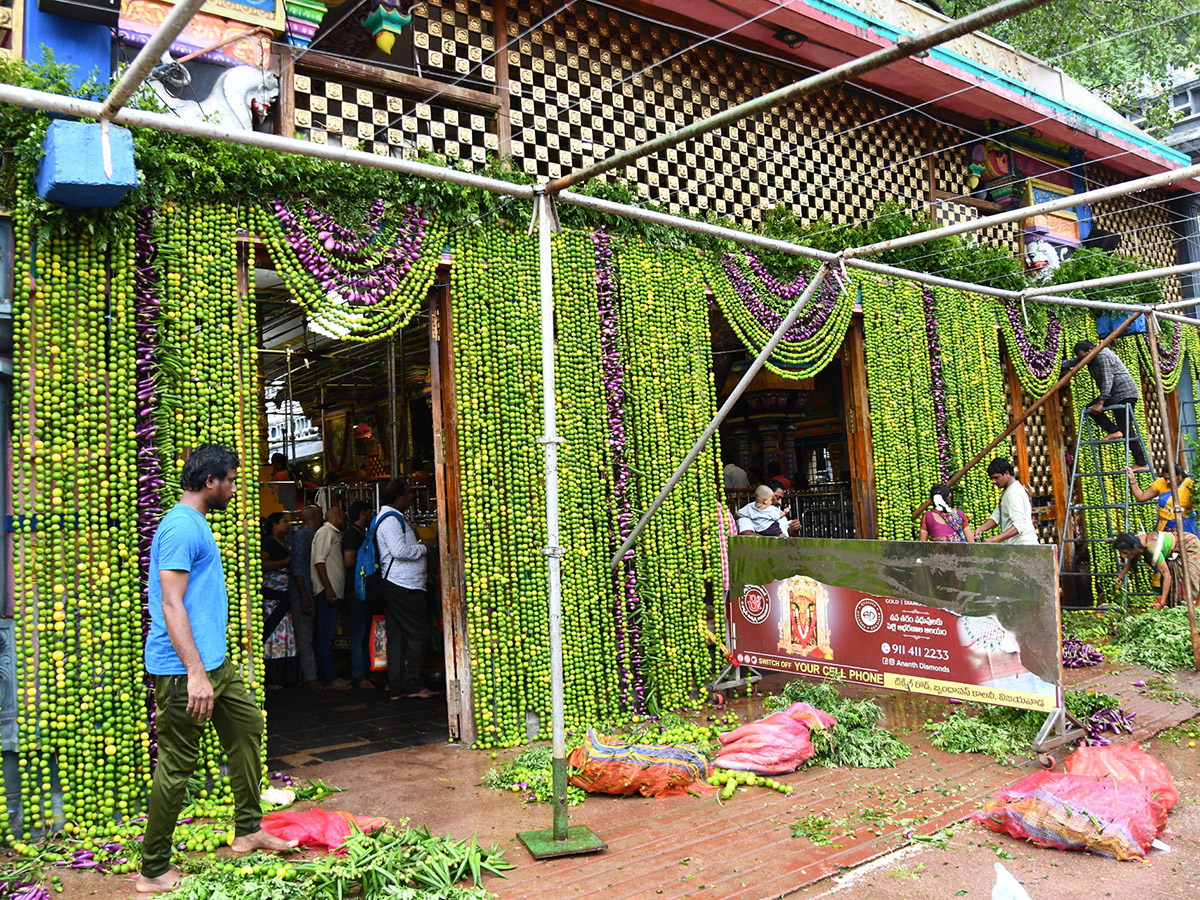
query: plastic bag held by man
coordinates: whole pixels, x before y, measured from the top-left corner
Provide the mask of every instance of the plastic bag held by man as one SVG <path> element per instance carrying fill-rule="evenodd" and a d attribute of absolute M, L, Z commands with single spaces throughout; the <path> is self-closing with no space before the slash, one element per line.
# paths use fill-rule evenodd
<path fill-rule="evenodd" d="M 1065 760 L 1065 770 L 1071 774 L 1098 777 L 1110 777 L 1136 782 L 1146 789 L 1164 808 L 1168 813 L 1178 804 L 1179 794 L 1165 765 L 1143 750 L 1136 741 L 1127 745 L 1089 746 L 1080 747 Z"/>
<path fill-rule="evenodd" d="M 1039 847 L 1072 850 L 1085 850 L 1122 860 L 1144 857 L 1153 842 L 1166 826 L 1167 812 L 1144 787 L 1131 781 L 1051 772 L 1038 772 L 995 794 L 973 818 L 994 831 L 1029 840 Z"/>

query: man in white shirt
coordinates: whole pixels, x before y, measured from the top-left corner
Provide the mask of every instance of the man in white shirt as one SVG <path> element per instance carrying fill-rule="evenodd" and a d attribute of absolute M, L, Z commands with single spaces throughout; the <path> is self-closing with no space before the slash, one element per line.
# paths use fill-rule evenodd
<path fill-rule="evenodd" d="M 386 621 L 389 691 L 392 699 L 410 698 L 417 699 L 433 697 L 438 693 L 425 687 L 421 677 L 424 653 L 430 634 L 430 621 L 426 588 L 426 557 L 429 549 L 417 539 L 413 524 L 405 514 L 412 501 L 408 483 L 403 477 L 389 482 L 380 492 L 381 507 L 374 528 L 382 586 Z"/>
<path fill-rule="evenodd" d="M 1016 545 L 1038 545 L 1037 533 L 1032 522 L 1032 506 L 1025 488 L 1016 478 L 1011 463 L 1003 457 L 992 460 L 987 469 L 989 477 L 995 485 L 1003 491 L 999 504 L 977 533 L 982 533 L 998 527 L 1002 530 L 998 533 L 983 540 L 988 543 L 1006 543 Z"/>

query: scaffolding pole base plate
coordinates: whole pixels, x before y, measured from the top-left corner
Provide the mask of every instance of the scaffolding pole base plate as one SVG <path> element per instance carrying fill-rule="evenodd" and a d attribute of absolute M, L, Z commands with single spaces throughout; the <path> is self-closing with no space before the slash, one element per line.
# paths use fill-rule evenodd
<path fill-rule="evenodd" d="M 568 826 L 566 841 L 555 841 L 552 829 L 516 833 L 529 852 L 536 860 L 540 860 L 595 853 L 606 850 L 608 845 L 592 832 L 586 825 Z"/>

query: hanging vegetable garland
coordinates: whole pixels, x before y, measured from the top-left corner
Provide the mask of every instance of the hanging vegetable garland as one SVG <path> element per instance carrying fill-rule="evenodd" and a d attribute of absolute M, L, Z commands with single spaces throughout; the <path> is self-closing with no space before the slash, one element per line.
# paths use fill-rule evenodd
<path fill-rule="evenodd" d="M 808 284 L 808 276 L 802 272 L 790 283 L 783 283 L 770 274 L 754 252 L 740 248 L 717 258 L 707 257 L 706 277 L 729 324 L 749 351 L 755 354 L 761 351 Z M 826 280 L 765 364 L 767 368 L 785 378 L 796 379 L 811 378 L 826 367 L 840 348 L 854 309 L 854 294 L 842 289 L 835 277 Z"/>
<path fill-rule="evenodd" d="M 1000 300 L 995 303 L 999 308 L 999 319 L 1005 343 L 1023 389 L 1032 396 L 1040 396 L 1047 393 L 1060 376 L 1059 366 L 1070 345 L 1064 338 L 1063 316 L 1068 314 L 1063 310 L 1029 302 L 1024 309 L 1017 301 Z"/>
<path fill-rule="evenodd" d="M 148 732 L 141 682 L 141 610 L 138 602 L 135 407 L 134 249 L 131 223 L 125 223 L 127 238 L 104 249 L 87 234 L 34 240 L 32 223 L 18 218 L 14 230 L 21 289 L 15 291 L 15 363 L 12 443 L 16 644 L 21 834 L 56 827 L 55 788 L 61 789 L 61 811 L 69 833 L 80 827 L 115 828 L 115 818 L 139 813 L 149 777 Z M 33 187 L 20 185 L 17 200 Z M 10 785 L 9 797 L 18 795 L 18 785 Z"/>
<path fill-rule="evenodd" d="M 216 442 L 233 448 L 242 462 L 237 490 L 229 508 L 209 516 L 222 559 L 228 594 L 227 659 L 240 669 L 248 689 L 260 699 L 262 605 L 261 590 L 262 573 L 259 546 L 259 491 L 255 468 L 260 457 L 256 413 L 260 400 L 255 356 L 258 342 L 252 283 L 244 291 L 239 287 L 238 234 L 247 227 L 235 210 L 223 204 L 185 206 L 168 203 L 158 211 L 151 237 L 155 245 L 161 309 L 158 323 L 160 407 L 168 412 L 156 419 L 156 436 L 164 485 L 163 507 L 167 510 L 180 496 L 179 476 L 186 454 L 201 443 Z M 228 782 L 220 773 L 221 754 L 214 730 L 206 730 L 201 758 L 216 802 L 230 801 Z"/>
<path fill-rule="evenodd" d="M 626 447 L 629 416 L 626 401 L 626 380 L 620 341 L 621 308 L 612 238 L 601 229 L 592 236 L 595 262 L 595 279 L 607 417 L 608 444 L 613 474 L 613 519 L 607 545 L 614 555 L 629 534 L 634 523 L 632 500 L 631 470 L 628 461 Z M 628 552 L 613 576 L 612 592 L 615 641 L 620 696 L 626 708 L 635 713 L 645 712 L 645 685 L 640 628 L 641 606 L 633 552 Z"/>
<path fill-rule="evenodd" d="M 354 341 L 370 341 L 389 337 L 409 322 L 424 302 L 441 258 L 447 232 L 443 223 L 418 206 L 410 205 L 389 209 L 382 197 L 374 202 L 367 215 L 363 234 L 344 227 L 300 197 L 293 208 L 275 200 L 273 212 L 259 211 L 251 220 L 267 247 L 279 276 L 319 329 L 333 337 Z"/>
<path fill-rule="evenodd" d="M 934 401 L 925 306 L 921 289 L 912 282 L 887 280 L 868 275 L 856 275 L 862 296 L 867 379 L 878 504 L 879 538 L 886 540 L 913 540 L 918 526 L 911 513 L 928 498 L 929 488 L 940 481 Z"/>
<path fill-rule="evenodd" d="M 1007 420 L 994 305 L 988 298 L 943 288 L 925 288 L 924 293 L 927 313 L 932 315 L 937 347 L 945 393 L 944 421 L 949 454 L 949 473 L 956 472 L 1006 428 Z M 986 473 L 986 463 L 992 458 L 1011 455 L 1006 441 L 967 473 L 953 489 L 955 505 L 966 511 L 972 524 L 981 524 L 991 512 L 996 502 L 995 490 Z M 935 404 L 939 397 L 934 379 Z M 931 348 L 931 373 L 933 369 L 933 353 Z"/>
<path fill-rule="evenodd" d="M 619 253 L 619 286 L 623 316 L 622 353 L 630 362 L 626 369 L 631 427 L 627 449 L 631 467 L 636 473 L 634 506 L 645 510 L 714 415 L 715 397 L 702 265 L 694 254 L 630 242 Z M 642 636 L 647 674 L 647 701 L 650 711 L 696 705 L 692 691 L 713 669 L 701 628 L 706 621 L 705 600 L 709 586 L 720 578 L 716 514 L 718 463 L 715 445 L 711 441 L 642 533 L 636 548 Z"/>

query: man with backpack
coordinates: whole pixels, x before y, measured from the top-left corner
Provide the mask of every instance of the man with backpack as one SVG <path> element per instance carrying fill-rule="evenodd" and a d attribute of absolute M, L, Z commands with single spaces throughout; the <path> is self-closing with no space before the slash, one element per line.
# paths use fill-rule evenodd
<path fill-rule="evenodd" d="M 362 552 L 373 554 L 377 548 L 378 554 L 374 567 L 360 564 L 359 569 L 364 578 L 378 573 L 384 602 L 387 635 L 388 683 L 391 699 L 423 699 L 438 695 L 423 685 L 421 676 L 425 646 L 430 635 L 430 622 L 426 592 L 426 559 L 428 548 L 420 542 L 405 512 L 412 503 L 408 483 L 403 477 L 389 481 L 380 493 L 382 507 L 370 527 Z"/>

